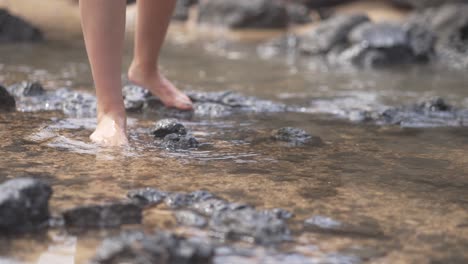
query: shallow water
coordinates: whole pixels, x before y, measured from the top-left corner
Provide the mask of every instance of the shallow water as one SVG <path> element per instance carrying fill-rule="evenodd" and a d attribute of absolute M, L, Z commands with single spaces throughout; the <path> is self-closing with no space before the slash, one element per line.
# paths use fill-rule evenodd
<path fill-rule="evenodd" d="M 190 41 L 178 35 L 167 44 L 163 56 L 163 64 L 168 76 L 184 89 L 208 91 L 230 90 L 299 107 L 298 111 L 288 113 L 246 114 L 220 118 L 198 118 L 183 121 L 202 144 L 198 151 L 172 152 L 155 147 L 147 130 L 162 116 L 146 114 L 129 114 L 131 146 L 124 150 L 102 149 L 89 142 L 88 137 L 95 123 L 93 119 L 71 118 L 57 112 L 0 114 L 0 181 L 21 176 L 31 176 L 43 179 L 52 184 L 54 191 L 50 206 L 54 214 L 77 205 L 100 203 L 122 199 L 130 189 L 148 186 L 170 191 L 189 191 L 204 189 L 229 200 L 248 203 L 260 208 L 285 208 L 296 214 L 291 223 L 295 240 L 291 245 L 298 252 L 313 257 L 319 263 L 468 263 L 468 161 L 466 157 L 468 142 L 467 128 L 402 128 L 394 126 L 383 127 L 353 123 L 340 118 L 340 110 L 357 109 L 371 110 L 417 102 L 422 98 L 441 96 L 458 107 L 468 107 L 468 76 L 463 72 L 451 72 L 430 68 L 401 68 L 384 71 L 329 70 L 322 65 L 283 54 L 270 58 L 258 53 L 253 43 L 235 43 L 222 40 Z M 0 47 L 0 82 L 7 85 L 24 80 L 39 80 L 49 89 L 68 87 L 92 92 L 90 73 L 82 43 L 57 43 Z M 23 237 L 12 239 L 0 238 L 0 264 L 15 260 L 19 263 L 85 263 L 92 255 L 97 243 L 112 230 L 77 235 L 55 230 L 41 236 Z M 325 143 L 322 147 L 293 147 L 268 141 L 271 130 L 285 126 L 299 127 L 322 138 Z M 302 228 L 302 220 L 317 214 L 358 226 L 349 232 L 325 233 Z M 145 227 L 168 229 L 183 233 L 195 232 L 176 226 L 168 211 L 158 209 L 145 213 Z M 217 263 L 258 263 L 273 263 L 269 253 L 260 248 L 257 258 L 218 258 Z M 278 262 L 294 263 L 294 256 L 275 256 Z M 130 53 L 126 51 L 125 64 L 129 63 Z"/>

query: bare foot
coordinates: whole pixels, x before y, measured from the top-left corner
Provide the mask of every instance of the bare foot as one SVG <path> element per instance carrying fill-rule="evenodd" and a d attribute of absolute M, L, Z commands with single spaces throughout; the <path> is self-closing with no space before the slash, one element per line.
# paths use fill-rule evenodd
<path fill-rule="evenodd" d="M 152 71 L 148 73 L 132 63 L 129 69 L 128 73 L 128 77 L 130 81 L 144 88 L 149 90 L 152 94 L 158 97 L 163 103 L 167 107 L 171 107 L 176 108 L 182 110 L 192 110 L 193 106 L 191 101 L 188 96 L 178 89 L 157 70 Z"/>
<path fill-rule="evenodd" d="M 98 119 L 98 124 L 96 129 L 89 138 L 94 142 L 104 146 L 122 146 L 128 144 L 128 140 L 126 134 L 126 119 L 125 115 L 118 117 L 114 117 L 110 115 L 101 115 Z"/>

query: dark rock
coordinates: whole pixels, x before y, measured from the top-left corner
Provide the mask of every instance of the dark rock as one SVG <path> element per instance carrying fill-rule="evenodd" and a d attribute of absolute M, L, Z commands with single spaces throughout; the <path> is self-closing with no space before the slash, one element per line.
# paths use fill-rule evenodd
<path fill-rule="evenodd" d="M 206 0 L 199 3 L 199 22 L 215 25 L 223 25 L 233 29 L 244 28 L 285 28 L 288 24 L 288 15 L 284 3 L 279 0 L 239 0 L 235 1 L 229 0 Z"/>
<path fill-rule="evenodd" d="M 29 232 L 38 230 L 47 226 L 49 215 L 48 201 L 52 194 L 52 190 L 50 186 L 38 180 L 29 178 L 20 178 L 7 181 L 0 185 L 0 234 L 23 232 Z"/>
<path fill-rule="evenodd" d="M 321 8 L 328 7 L 336 5 L 342 4 L 353 1 L 351 0 L 286 0 L 300 3 L 305 5 L 309 7 L 310 8 Z"/>
<path fill-rule="evenodd" d="M 177 120 L 175 119 L 164 119 L 159 121 L 158 121 L 155 126 L 151 131 L 151 135 L 152 134 L 157 138 L 163 138 L 168 135 L 171 134 L 186 135 L 187 131 L 184 125 Z"/>
<path fill-rule="evenodd" d="M 331 62 L 345 63 L 348 62 L 354 65 L 371 68 L 376 67 L 381 67 L 398 64 L 427 61 L 433 53 L 433 49 L 435 38 L 430 31 L 423 27 L 411 25 L 406 26 L 394 23 L 380 23 L 376 24 L 370 23 L 363 23 L 352 30 L 349 35 L 349 41 L 351 46 L 343 51 L 338 57 L 340 59 L 332 59 L 334 54 L 328 57 Z"/>
<path fill-rule="evenodd" d="M 16 109 L 16 103 L 15 99 L 7 90 L 7 89 L 0 85 L 0 112 L 8 112 L 15 111 Z"/>
<path fill-rule="evenodd" d="M 308 133 L 304 130 L 299 128 L 288 127 L 284 127 L 279 129 L 272 132 L 272 138 L 276 140 L 290 143 L 294 145 L 298 145 L 311 144 L 319 145 L 323 143 L 321 139 L 318 137 L 313 136 Z"/>
<path fill-rule="evenodd" d="M 174 213 L 177 223 L 181 225 L 197 227 L 202 227 L 206 226 L 207 222 L 207 220 L 202 216 L 192 211 L 184 210 L 182 211 L 177 211 Z"/>
<path fill-rule="evenodd" d="M 316 55 L 326 54 L 336 46 L 345 44 L 347 42 L 348 34 L 353 28 L 362 23 L 369 21 L 368 17 L 364 15 L 339 15 L 326 20 L 319 25 L 302 36 L 300 42 L 299 47 L 302 52 L 307 54 Z"/>
<path fill-rule="evenodd" d="M 8 89 L 13 95 L 19 97 L 26 96 L 38 96 L 43 95 L 45 94 L 45 90 L 40 82 L 29 82 L 25 81 L 17 84 L 11 85 L 13 86 L 8 87 Z"/>
<path fill-rule="evenodd" d="M 43 36 L 39 29 L 38 29 L 22 19 L 18 17 L 11 15 L 8 11 L 4 9 L 0 9 L 0 43 L 28 42 L 35 42 L 43 40 Z"/>
<path fill-rule="evenodd" d="M 142 110 L 144 106 L 145 102 L 151 95 L 151 93 L 147 90 L 141 87 L 134 85 L 125 85 L 122 91 L 123 94 L 125 107 L 127 111 L 132 112 L 137 112 Z"/>
<path fill-rule="evenodd" d="M 252 208 L 244 208 L 246 209 L 234 210 L 226 210 L 215 212 L 210 219 L 209 226 L 211 230 L 224 239 L 245 239 L 256 243 L 265 244 L 280 242 L 289 239 L 289 230 L 284 220 L 275 215 L 262 213 Z"/>
<path fill-rule="evenodd" d="M 290 22 L 296 24 L 304 24 L 312 22 L 311 16 L 310 15 L 310 11 L 305 5 L 297 3 L 290 3 L 286 5 L 286 8 L 289 19 Z"/>
<path fill-rule="evenodd" d="M 194 191 L 196 192 L 188 193 L 172 193 L 167 196 L 165 200 L 166 205 L 170 207 L 171 208 L 181 208 L 190 206 L 194 204 L 195 203 L 207 200 L 215 197 L 214 195 L 206 191 Z"/>
<path fill-rule="evenodd" d="M 366 237 L 370 237 L 381 238 L 384 236 L 383 232 L 378 224 L 375 220 L 369 219 L 364 219 L 355 224 L 344 223 L 344 222 L 325 216 L 317 215 L 305 220 L 305 225 L 308 230 L 332 234 L 344 235 Z"/>
<path fill-rule="evenodd" d="M 197 148 L 199 144 L 196 138 L 190 135 L 168 134 L 170 135 L 165 136 L 162 141 L 161 144 L 162 147 L 171 150 L 185 150 Z"/>
<path fill-rule="evenodd" d="M 167 197 L 168 193 L 156 189 L 150 188 L 141 188 L 143 189 L 138 189 L 129 191 L 127 195 L 128 198 L 137 203 L 143 205 L 154 205 L 158 204 L 163 201 Z"/>
<path fill-rule="evenodd" d="M 142 207 L 133 203 L 113 203 L 115 204 L 101 205 L 92 205 L 79 207 L 67 210 L 63 214 L 64 222 L 67 227 L 78 228 L 105 228 L 118 227 L 127 224 L 140 224 L 142 220 Z"/>
<path fill-rule="evenodd" d="M 214 254 L 214 248 L 209 244 L 191 239 L 187 239 L 168 233 L 145 234 L 140 232 L 133 231 L 131 232 L 123 232 L 120 236 L 107 239 L 103 241 L 90 263 L 97 264 L 116 264 L 121 263 L 144 264 L 155 264 L 153 263 L 164 264 L 182 263 L 191 264 L 207 264 L 212 263 L 212 259 Z"/>

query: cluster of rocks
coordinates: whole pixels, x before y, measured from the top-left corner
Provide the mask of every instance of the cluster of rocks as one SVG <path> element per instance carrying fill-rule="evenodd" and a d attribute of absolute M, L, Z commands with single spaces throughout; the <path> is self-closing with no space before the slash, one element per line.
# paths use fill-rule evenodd
<path fill-rule="evenodd" d="M 270 113 L 291 111 L 295 109 L 282 104 L 243 95 L 229 91 L 213 92 L 203 92 L 189 91 L 187 94 L 194 104 L 193 111 L 182 111 L 174 109 L 169 109 L 165 107 L 159 99 L 153 96 L 146 90 L 138 86 L 130 85 L 126 85 L 123 89 L 124 101 L 127 111 L 134 112 L 148 111 L 151 112 L 157 112 L 164 116 L 175 117 L 179 117 L 187 119 L 192 118 L 223 117 L 241 113 Z"/>
<path fill-rule="evenodd" d="M 144 206 L 156 205 L 160 203 L 164 202 L 168 208 L 175 210 L 175 217 L 179 224 L 189 226 L 193 226 L 201 228 L 206 226 L 213 232 L 213 236 L 223 239 L 251 241 L 261 244 L 269 244 L 284 241 L 289 239 L 290 233 L 285 220 L 293 216 L 287 211 L 282 209 L 264 210 L 258 210 L 251 206 L 244 204 L 232 203 L 205 191 L 197 191 L 190 193 L 176 193 L 165 192 L 151 188 L 144 188 L 130 191 L 127 196 L 132 200 Z"/>
<path fill-rule="evenodd" d="M 330 65 L 339 66 L 355 66 L 367 68 L 371 68 L 414 63 L 441 63 L 445 66 L 466 69 L 468 65 L 468 20 L 466 14 L 468 10 L 468 4 L 447 4 L 442 6 L 415 11 L 405 22 L 373 22 L 365 15 L 360 14 L 348 15 L 337 15 L 325 20 L 310 30 L 298 36 L 286 36 L 269 42 L 260 46 L 259 50 L 277 53 L 283 50 L 292 50 L 302 57 L 326 62 Z"/>
<path fill-rule="evenodd" d="M 219 26 L 223 26 L 234 29 L 254 28 L 269 29 L 280 29 L 285 28 L 290 24 L 301 24 L 311 22 L 310 11 L 309 7 L 304 2 L 300 1 L 272 0 L 241 0 L 237 1 L 221 0 L 178 0 L 173 19 L 184 21 L 189 18 L 189 9 L 194 6 L 198 11 L 198 22 L 201 24 L 207 24 Z"/>
<path fill-rule="evenodd" d="M 51 217 L 49 211 L 49 200 L 52 194 L 52 188 L 47 184 L 39 180 L 30 178 L 16 178 L 0 184 L 0 236 L 43 231 L 49 228 L 65 228 L 70 231 L 109 228 L 117 228 L 124 225 L 141 224 L 143 211 L 163 203 L 173 214 L 179 225 L 195 228 L 209 232 L 210 236 L 198 236 L 182 237 L 166 231 L 150 232 L 143 231 L 137 227 L 123 231 L 118 236 L 105 239 L 90 262 L 103 264 L 128 262 L 133 263 L 212 263 L 216 256 L 225 260 L 240 254 L 235 247 L 230 247 L 226 242 L 244 241 L 249 242 L 261 248 L 270 248 L 268 255 L 276 256 L 281 259 L 287 256 L 272 250 L 272 245 L 292 240 L 287 221 L 294 216 L 285 209 L 258 210 L 249 205 L 230 202 L 211 193 L 201 190 L 188 193 L 178 192 L 167 192 L 152 188 L 145 188 L 128 191 L 128 199 L 107 204 L 103 204 L 80 206 L 66 210 L 57 217 Z M 317 215 L 304 221 L 303 226 L 305 231 L 319 232 L 334 235 L 347 235 L 378 239 L 384 236 L 377 223 L 371 219 L 366 219 L 356 224 L 349 224 L 325 216 Z M 304 255 L 290 253 L 288 258 L 306 261 L 301 263 L 316 263 Z M 254 256 L 259 253 L 251 252 Z"/>
<path fill-rule="evenodd" d="M 6 9 L 0 9 L 0 43 L 6 43 L 29 42 L 35 42 L 43 40 L 43 36 L 40 30 L 22 19 L 9 13 Z"/>
<path fill-rule="evenodd" d="M 320 106 L 313 111 L 318 112 L 327 113 L 329 109 L 334 109 L 333 113 L 338 115 L 338 117 L 347 119 L 354 122 L 370 123 L 383 126 L 395 126 L 419 128 L 426 127 L 451 127 L 468 126 L 468 109 L 464 108 L 458 108 L 447 103 L 441 98 L 432 98 L 434 99 L 424 100 L 418 103 L 396 107 L 385 107 L 381 109 L 369 110 L 360 110 L 358 105 L 354 109 L 352 105 L 344 105 L 339 101 L 335 102 L 331 101 L 325 102 L 320 102 Z"/>

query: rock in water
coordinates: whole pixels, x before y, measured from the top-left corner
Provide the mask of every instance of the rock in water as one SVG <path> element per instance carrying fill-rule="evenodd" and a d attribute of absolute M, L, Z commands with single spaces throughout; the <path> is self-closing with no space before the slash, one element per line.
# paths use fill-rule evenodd
<path fill-rule="evenodd" d="M 238 0 L 234 1 L 230 0 L 205 0 L 200 2 L 199 7 L 199 22 L 215 25 L 221 25 L 236 29 L 241 28 L 285 28 L 288 24 L 288 14 L 284 3 L 280 0 Z"/>
<path fill-rule="evenodd" d="M 176 211 L 174 214 L 178 224 L 186 226 L 199 227 L 204 227 L 207 223 L 206 219 L 202 216 L 194 212 L 187 210 L 184 210 L 180 211 Z"/>
<path fill-rule="evenodd" d="M 364 15 L 339 15 L 326 20 L 315 28 L 305 34 L 300 40 L 299 49 L 304 53 L 314 55 L 322 55 L 327 53 L 335 47 L 339 45 L 344 45 L 347 41 L 348 34 L 353 28 L 362 23 L 369 21 L 368 17 Z"/>
<path fill-rule="evenodd" d="M 101 205 L 96 205 L 84 206 L 71 209 L 64 212 L 63 215 L 66 227 L 83 228 L 97 228 L 118 227 L 127 224 L 140 224 L 142 220 L 142 209 L 139 205 L 132 203 L 113 203 L 115 204 Z"/>
<path fill-rule="evenodd" d="M 299 128 L 289 127 L 285 127 L 279 129 L 272 132 L 272 138 L 276 140 L 290 143 L 294 145 L 314 144 L 319 145 L 323 143 L 321 139 L 318 137 L 313 136 L 308 133 L 304 130 Z"/>
<path fill-rule="evenodd" d="M 225 239 L 242 239 L 253 240 L 253 242 L 261 244 L 267 244 L 280 242 L 288 239 L 290 233 L 285 221 L 274 214 L 267 214 L 248 207 L 237 210 L 225 210 L 215 212 L 211 217 L 209 224 L 210 229 L 217 233 Z"/>
<path fill-rule="evenodd" d="M 0 234 L 11 233 L 36 231 L 47 226 L 49 217 L 49 212 L 48 201 L 52 194 L 52 190 L 50 186 L 39 180 L 28 178 L 20 178 L 7 181 L 0 185 Z"/>
<path fill-rule="evenodd" d="M 31 25 L 22 19 L 12 15 L 5 9 L 0 9 L 0 43 L 26 42 L 35 42 L 43 40 L 43 36 L 40 30 Z"/>
<path fill-rule="evenodd" d="M 214 247 L 208 243 L 184 238 L 168 233 L 145 234 L 141 232 L 132 231 L 130 232 L 124 232 L 119 236 L 112 238 L 106 239 L 97 250 L 96 254 L 90 262 L 92 264 L 117 264 L 121 263 L 144 264 L 176 264 L 180 263 L 189 264 L 210 264 L 214 255 Z"/>
<path fill-rule="evenodd" d="M 141 188 L 143 189 L 138 189 L 129 191 L 127 195 L 128 198 L 137 203 L 143 205 L 154 205 L 158 204 L 163 201 L 167 197 L 168 193 L 156 189 L 150 188 Z"/>
<path fill-rule="evenodd" d="M 16 103 L 15 98 L 11 95 L 9 93 L 7 90 L 7 89 L 0 85 L 0 112 L 8 112 L 15 111 L 16 109 Z"/>
<path fill-rule="evenodd" d="M 341 63 L 348 61 L 355 65 L 363 67 L 378 67 L 406 63 L 425 61 L 432 55 L 435 38 L 435 36 L 425 28 L 413 26 L 409 27 L 395 23 L 373 23 L 367 22 L 355 27 L 350 33 L 348 37 L 351 46 L 340 54 Z"/>
<path fill-rule="evenodd" d="M 8 90 L 15 96 L 19 97 L 38 96 L 43 95 L 45 94 L 45 90 L 40 82 L 30 82 L 24 81 L 19 83 L 18 83 L 8 87 Z"/>
<path fill-rule="evenodd" d="M 158 138 L 163 138 L 168 135 L 174 133 L 180 135 L 186 135 L 187 131 L 183 124 L 178 121 L 179 120 L 173 119 L 165 119 L 158 121 L 153 129 L 152 128 L 151 134 Z"/>
<path fill-rule="evenodd" d="M 181 135 L 173 133 L 168 135 L 163 138 L 161 145 L 162 147 L 171 150 L 185 150 L 197 148 L 199 146 L 199 142 L 197 141 L 195 137 L 188 135 Z"/>

